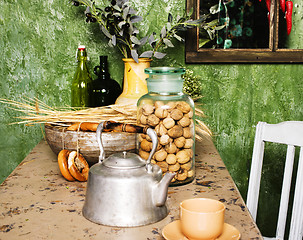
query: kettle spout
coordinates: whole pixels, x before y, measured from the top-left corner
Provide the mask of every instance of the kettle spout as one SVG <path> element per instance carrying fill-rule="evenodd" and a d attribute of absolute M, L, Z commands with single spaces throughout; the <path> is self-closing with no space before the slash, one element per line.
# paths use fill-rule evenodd
<path fill-rule="evenodd" d="M 159 183 L 158 182 L 153 190 L 153 194 L 152 192 L 154 204 L 158 207 L 162 206 L 165 204 L 167 196 L 168 188 L 169 185 L 171 181 L 175 175 L 175 173 L 167 172 L 164 176 Z"/>

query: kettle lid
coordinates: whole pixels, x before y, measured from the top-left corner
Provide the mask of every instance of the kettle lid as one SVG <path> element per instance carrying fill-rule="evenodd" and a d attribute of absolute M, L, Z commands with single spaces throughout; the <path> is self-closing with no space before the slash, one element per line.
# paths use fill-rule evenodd
<path fill-rule="evenodd" d="M 135 153 L 131 153 L 124 151 L 125 152 L 121 152 L 114 154 L 110 155 L 108 158 L 103 160 L 103 165 L 110 168 L 125 169 L 139 168 L 144 166 L 146 165 L 146 161 L 144 160 L 136 154 Z"/>

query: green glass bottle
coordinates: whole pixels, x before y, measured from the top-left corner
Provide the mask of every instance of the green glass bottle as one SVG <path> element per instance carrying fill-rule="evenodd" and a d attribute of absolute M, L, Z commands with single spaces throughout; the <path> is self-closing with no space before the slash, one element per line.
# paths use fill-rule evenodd
<path fill-rule="evenodd" d="M 122 90 L 119 84 L 119 83 L 112 79 L 111 80 L 110 74 L 108 68 L 108 57 L 106 56 L 100 56 L 100 66 L 96 66 L 94 69 L 94 72 L 98 77 L 92 81 L 92 86 L 91 101 L 92 107 L 96 107 L 109 105 L 114 104 L 119 95 L 122 93 Z"/>
<path fill-rule="evenodd" d="M 87 54 L 85 46 L 81 45 L 78 48 L 77 55 L 77 59 L 78 63 L 75 75 L 73 79 L 72 85 L 71 88 L 71 106 L 74 107 L 90 107 L 91 103 L 90 102 L 90 95 L 92 88 L 92 79 L 87 66 Z"/>

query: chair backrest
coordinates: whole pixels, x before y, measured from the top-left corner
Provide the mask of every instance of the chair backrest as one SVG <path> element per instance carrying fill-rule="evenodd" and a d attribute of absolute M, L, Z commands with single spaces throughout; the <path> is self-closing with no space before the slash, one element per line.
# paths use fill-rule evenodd
<path fill-rule="evenodd" d="M 247 206 L 254 220 L 256 220 L 262 168 L 265 142 L 273 142 L 287 145 L 287 151 L 284 171 L 282 188 L 277 226 L 276 235 L 276 239 L 284 239 L 284 235 L 286 222 L 291 183 L 295 151 L 295 146 L 300 147 L 299 161 L 298 166 L 295 189 L 290 227 L 289 238 L 291 240 L 302 240 L 303 232 L 303 146 L 303 122 L 295 121 L 288 121 L 275 124 L 270 124 L 263 122 L 258 122 L 256 129 L 250 175 L 248 188 L 247 201 Z"/>

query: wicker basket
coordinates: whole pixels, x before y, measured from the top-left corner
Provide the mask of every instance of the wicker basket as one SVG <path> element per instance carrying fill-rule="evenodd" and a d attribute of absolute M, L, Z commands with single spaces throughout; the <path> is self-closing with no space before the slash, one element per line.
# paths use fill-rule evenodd
<path fill-rule="evenodd" d="M 56 155 L 63 149 L 73 150 L 77 150 L 78 146 L 79 151 L 85 158 L 90 165 L 98 162 L 99 153 L 100 153 L 99 147 L 96 138 L 96 132 L 71 131 L 67 131 L 65 127 L 48 124 L 45 124 L 45 131 L 46 139 L 49 145 L 53 151 Z M 126 151 L 129 152 L 135 152 L 136 148 L 137 133 L 113 132 L 102 132 L 102 143 L 107 157 L 113 153 Z"/>

